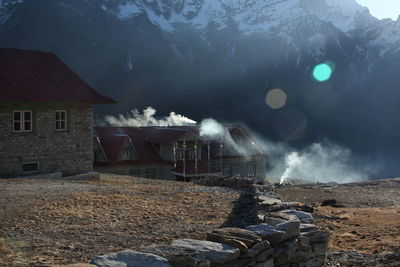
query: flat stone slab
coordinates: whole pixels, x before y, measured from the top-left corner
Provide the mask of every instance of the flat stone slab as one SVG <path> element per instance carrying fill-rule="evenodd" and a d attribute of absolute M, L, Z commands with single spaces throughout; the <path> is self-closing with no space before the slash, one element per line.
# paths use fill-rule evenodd
<path fill-rule="evenodd" d="M 125 250 L 120 252 L 95 257 L 91 260 L 91 264 L 93 264 L 99 267 L 141 267 L 145 266 L 150 267 L 172 267 L 168 260 L 159 256 L 153 254 L 140 252 L 131 250 Z"/>
<path fill-rule="evenodd" d="M 210 261 L 211 265 L 218 264 L 222 264 L 235 259 L 239 258 L 240 254 L 240 250 L 229 245 L 208 241 L 197 240 L 187 239 L 177 239 L 172 242 L 173 246 L 183 247 L 197 251 L 204 256 Z"/>
<path fill-rule="evenodd" d="M 266 215 L 269 217 L 277 218 L 288 221 L 292 220 L 296 220 L 299 221 L 298 217 L 292 214 L 285 213 L 279 212 L 271 212 Z"/>
<path fill-rule="evenodd" d="M 258 196 L 258 200 L 260 203 L 260 205 L 270 206 L 280 204 L 283 202 L 280 199 L 272 198 L 265 196 Z"/>
<path fill-rule="evenodd" d="M 272 226 L 275 226 L 286 221 L 286 220 L 280 218 L 270 217 L 268 215 L 264 217 L 264 220 L 265 224 Z"/>
<path fill-rule="evenodd" d="M 281 213 L 283 213 L 293 215 L 297 217 L 301 222 L 301 223 L 314 224 L 315 222 L 311 214 L 306 212 L 294 210 L 282 210 Z"/>
<path fill-rule="evenodd" d="M 210 267 L 210 262 L 206 259 L 204 255 L 195 250 L 189 248 L 183 247 L 172 246 L 162 245 L 154 245 L 138 249 L 137 251 L 141 252 L 154 254 L 167 259 L 173 266 L 199 267 Z"/>
<path fill-rule="evenodd" d="M 214 229 L 211 233 L 223 236 L 229 236 L 233 238 L 236 238 L 246 244 L 247 247 L 249 248 L 255 244 L 260 242 L 262 241 L 261 237 L 252 231 L 247 230 L 239 228 L 235 228 L 234 227 L 230 228 L 226 228 Z"/>
<path fill-rule="evenodd" d="M 52 265 L 35 265 L 38 267 L 96 267 L 96 265 L 85 263 L 77 263 L 75 264 L 59 265 L 60 264 Z"/>
<path fill-rule="evenodd" d="M 246 240 L 239 238 L 228 236 L 221 235 L 208 232 L 206 235 L 207 236 L 207 240 L 209 241 L 227 244 L 237 248 L 242 252 L 240 253 L 246 253 L 248 252 L 248 248 L 246 244 L 243 242 L 241 241 L 250 242 L 250 240 Z M 239 240 L 241 239 L 242 241 Z"/>
<path fill-rule="evenodd" d="M 307 224 L 301 223 L 300 226 L 300 232 L 308 232 L 318 230 L 320 229 L 314 224 Z"/>
<path fill-rule="evenodd" d="M 270 242 L 273 245 L 280 243 L 281 240 L 285 233 L 285 232 L 277 230 L 274 227 L 267 224 L 260 224 L 258 225 L 254 225 L 246 227 L 245 229 L 248 230 L 255 232 L 256 234 L 262 238 L 262 240 L 266 240 Z"/>

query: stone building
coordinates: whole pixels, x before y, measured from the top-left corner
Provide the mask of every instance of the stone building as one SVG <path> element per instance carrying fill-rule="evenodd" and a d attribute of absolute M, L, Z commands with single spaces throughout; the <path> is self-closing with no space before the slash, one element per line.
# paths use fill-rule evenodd
<path fill-rule="evenodd" d="M 60 171 L 65 175 L 79 174 L 92 171 L 92 155 L 93 104 L 102 104 L 115 103 L 115 101 L 99 94 L 61 61 L 58 57 L 50 53 L 35 51 L 26 51 L 14 49 L 0 49 L 0 177 L 11 177 Z"/>
<path fill-rule="evenodd" d="M 150 178 L 178 180 L 189 180 L 209 176 L 228 176 L 265 177 L 267 155 L 255 142 L 243 127 L 237 126 L 228 126 L 229 132 L 236 145 L 241 147 L 243 151 L 237 152 L 233 146 L 223 140 L 218 141 L 208 140 L 200 136 L 198 126 L 183 126 L 181 127 L 95 127 L 93 140 L 94 166 L 96 171 Z M 242 155 L 245 150 L 247 155 Z"/>

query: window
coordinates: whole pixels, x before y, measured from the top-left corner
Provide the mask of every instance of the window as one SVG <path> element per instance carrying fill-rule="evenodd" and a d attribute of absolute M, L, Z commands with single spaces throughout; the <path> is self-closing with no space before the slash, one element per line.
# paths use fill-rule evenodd
<path fill-rule="evenodd" d="M 182 150 L 177 150 L 176 153 L 176 160 L 183 160 L 184 158 L 184 151 Z"/>
<path fill-rule="evenodd" d="M 22 164 L 22 171 L 25 173 L 29 173 L 38 172 L 39 170 L 39 163 L 26 163 Z"/>
<path fill-rule="evenodd" d="M 156 177 L 156 170 L 152 169 L 154 170 L 146 170 L 145 173 L 144 177 L 147 178 L 151 179 L 155 179 Z"/>
<path fill-rule="evenodd" d="M 95 149 L 97 150 L 94 150 L 93 155 L 93 161 L 96 162 L 102 162 L 102 154 L 100 150 L 99 149 Z"/>
<path fill-rule="evenodd" d="M 129 150 L 122 150 L 121 153 L 121 159 L 122 161 L 127 160 L 131 160 L 131 151 Z"/>
<path fill-rule="evenodd" d="M 256 176 L 256 165 L 248 165 L 247 168 L 247 176 L 252 177 Z"/>
<path fill-rule="evenodd" d="M 195 150 L 189 150 L 188 153 L 188 158 L 189 160 L 193 160 L 197 157 L 196 156 Z"/>
<path fill-rule="evenodd" d="M 133 169 L 134 170 L 129 170 L 129 175 L 132 176 L 136 177 L 140 177 L 141 172 L 139 171 L 141 170 L 137 170 Z"/>
<path fill-rule="evenodd" d="M 224 165 L 223 168 L 223 175 L 228 176 L 232 176 L 232 166 L 230 165 Z"/>
<path fill-rule="evenodd" d="M 16 132 L 31 132 L 32 130 L 32 111 L 26 110 L 22 110 L 20 111 L 14 111 L 13 114 L 13 131 Z"/>
<path fill-rule="evenodd" d="M 55 130 L 58 131 L 63 131 L 67 130 L 67 115 L 65 110 L 57 110 L 55 114 Z"/>

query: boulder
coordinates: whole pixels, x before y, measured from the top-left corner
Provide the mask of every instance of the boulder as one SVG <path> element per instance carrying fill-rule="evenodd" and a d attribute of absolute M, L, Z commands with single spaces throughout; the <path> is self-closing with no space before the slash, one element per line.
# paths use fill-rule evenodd
<path fill-rule="evenodd" d="M 259 263 L 258 263 L 253 267 L 274 267 L 274 262 L 272 258 L 269 259 L 263 262 Z"/>
<path fill-rule="evenodd" d="M 210 261 L 211 265 L 218 264 L 223 264 L 230 261 L 237 259 L 240 255 L 240 249 L 224 244 L 208 241 L 195 240 L 189 239 L 177 239 L 172 242 L 173 246 L 183 247 L 197 251 L 204 256 Z"/>
<path fill-rule="evenodd" d="M 283 213 L 293 215 L 297 217 L 300 221 L 302 223 L 313 224 L 315 223 L 313 218 L 311 214 L 303 211 L 291 210 L 282 210 L 281 213 Z"/>
<path fill-rule="evenodd" d="M 320 256 L 322 257 L 316 257 L 311 259 L 306 262 L 306 267 L 316 267 L 325 266 L 325 256 Z"/>
<path fill-rule="evenodd" d="M 153 267 L 172 267 L 168 260 L 159 256 L 153 254 L 134 251 L 132 250 L 125 250 L 120 252 L 95 257 L 91 260 L 91 264 L 101 267 L 119 266 L 140 267 L 144 266 Z"/>
<path fill-rule="evenodd" d="M 311 251 L 310 241 L 308 237 L 304 236 L 299 236 L 298 239 L 298 245 L 301 250 L 306 251 Z"/>
<path fill-rule="evenodd" d="M 301 235 L 304 236 L 308 237 L 310 239 L 310 243 L 322 243 L 327 242 L 329 238 L 329 234 L 326 232 L 322 230 L 319 229 L 317 230 L 306 232 L 302 232 Z"/>
<path fill-rule="evenodd" d="M 300 223 L 301 222 L 292 220 L 290 221 L 289 221 L 276 225 L 276 229 L 285 232 L 284 236 L 282 237 L 282 241 L 288 240 L 296 237 L 299 236 L 300 232 Z"/>
<path fill-rule="evenodd" d="M 230 236 L 226 236 L 212 233 L 207 233 L 207 240 L 210 241 L 227 244 L 237 248 L 243 253 L 247 253 L 248 252 L 248 248 L 245 243 L 240 240 L 242 240 L 244 239 L 238 238 L 234 238 Z M 244 240 L 246 242 L 252 242 L 249 240 Z"/>
<path fill-rule="evenodd" d="M 326 242 L 322 242 L 324 243 L 313 243 L 311 244 L 312 250 L 317 256 L 321 256 L 325 255 L 325 254 L 328 249 L 328 243 Z"/>
<path fill-rule="evenodd" d="M 212 233 L 218 235 L 231 237 L 238 240 L 242 241 L 249 248 L 255 244 L 261 242 L 262 240 L 260 236 L 251 231 L 239 228 L 221 228 L 217 229 L 213 229 Z"/>
<path fill-rule="evenodd" d="M 272 254 L 273 250 L 272 250 L 269 242 L 268 241 L 264 241 L 255 245 L 250 249 L 249 248 L 248 253 L 242 255 L 241 258 L 253 258 L 263 252 L 269 251 L 270 252 L 266 255 L 268 256 Z"/>
<path fill-rule="evenodd" d="M 266 240 L 270 242 L 270 244 L 274 245 L 279 243 L 280 242 L 281 242 L 283 235 L 284 237 L 285 232 L 277 230 L 274 227 L 267 224 L 258 224 L 260 225 L 255 225 L 249 226 L 244 229 L 251 231 L 252 231 L 262 238 L 262 240 Z M 284 222 L 283 219 L 280 223 Z"/>
<path fill-rule="evenodd" d="M 140 252 L 149 253 L 157 255 L 167 259 L 170 262 L 172 266 L 189 267 L 210 267 L 210 262 L 206 259 L 204 255 L 195 250 L 189 248 L 173 246 L 159 245 L 153 245 L 143 248 L 137 250 Z"/>

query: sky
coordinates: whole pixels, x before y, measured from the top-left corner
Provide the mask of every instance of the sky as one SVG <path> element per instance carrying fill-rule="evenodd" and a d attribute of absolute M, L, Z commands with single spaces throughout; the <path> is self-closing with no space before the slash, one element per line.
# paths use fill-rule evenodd
<path fill-rule="evenodd" d="M 390 18 L 394 20 L 398 20 L 397 19 L 400 14 L 400 0 L 356 0 L 357 2 L 363 6 L 367 6 L 369 10 L 372 15 L 380 19 L 386 18 Z"/>

